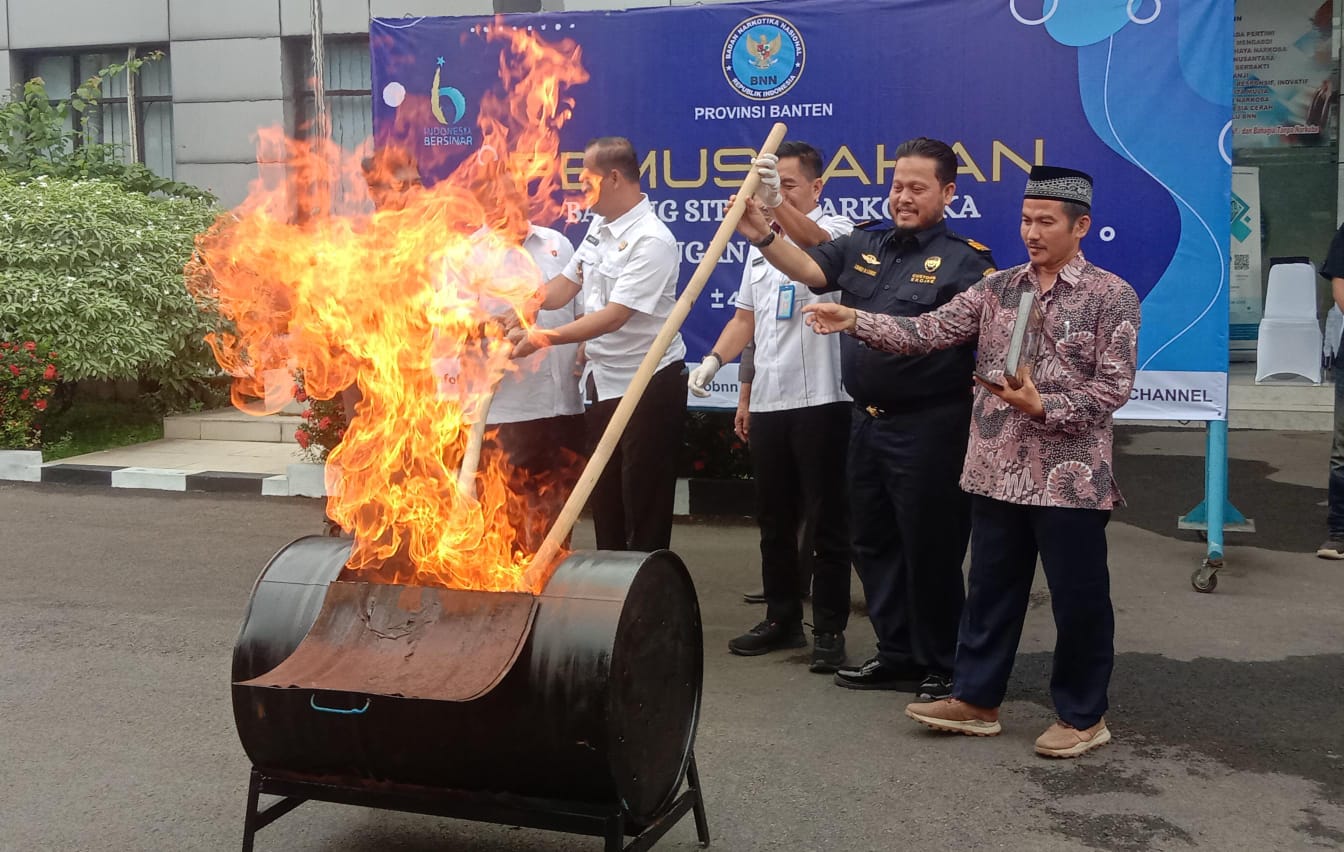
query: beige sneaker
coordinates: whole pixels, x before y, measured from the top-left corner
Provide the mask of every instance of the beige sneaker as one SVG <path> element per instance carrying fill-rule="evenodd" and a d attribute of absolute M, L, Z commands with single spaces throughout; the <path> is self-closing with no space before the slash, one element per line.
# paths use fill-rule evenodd
<path fill-rule="evenodd" d="M 947 698 L 938 701 L 908 704 L 904 711 L 908 717 L 935 730 L 977 736 L 994 736 L 1001 732 L 997 708 L 982 708 L 954 698 Z"/>
<path fill-rule="evenodd" d="M 1062 720 L 1056 721 L 1036 740 L 1035 747 L 1036 753 L 1046 757 L 1059 758 L 1070 758 L 1077 757 L 1093 749 L 1101 747 L 1111 741 L 1111 735 L 1104 719 L 1084 730 L 1077 729 Z"/>

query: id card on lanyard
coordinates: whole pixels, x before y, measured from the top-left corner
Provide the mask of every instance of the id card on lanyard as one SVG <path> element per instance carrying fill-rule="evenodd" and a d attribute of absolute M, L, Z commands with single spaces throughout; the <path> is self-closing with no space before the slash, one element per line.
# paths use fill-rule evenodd
<path fill-rule="evenodd" d="M 775 318 L 778 320 L 788 320 L 792 318 L 794 314 L 795 304 L 795 289 L 794 284 L 790 282 L 780 286 L 778 293 L 776 314 Z"/>

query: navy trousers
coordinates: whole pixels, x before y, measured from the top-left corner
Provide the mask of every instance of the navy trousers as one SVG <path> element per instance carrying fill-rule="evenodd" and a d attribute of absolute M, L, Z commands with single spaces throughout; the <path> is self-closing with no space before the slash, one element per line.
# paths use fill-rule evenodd
<path fill-rule="evenodd" d="M 862 584 L 881 661 L 892 666 L 916 666 L 937 674 L 951 674 L 964 593 L 963 565 L 970 528 L 970 500 L 958 484 L 967 445 L 971 403 L 969 396 L 917 410 L 874 416 L 856 407 L 852 415 L 849 450 L 852 557 Z"/>
<path fill-rule="evenodd" d="M 1059 718 L 1077 728 L 1089 728 L 1103 716 L 1108 707 L 1107 692 L 1114 661 L 1114 617 L 1110 597 L 1105 530 L 1110 511 L 1016 505 L 980 496 L 972 497 L 971 563 L 967 595 L 958 637 L 953 696 L 980 707 L 998 707 L 1004 698 L 1026 615 L 1038 554 L 1049 586 L 1057 635 L 1050 689 Z"/>

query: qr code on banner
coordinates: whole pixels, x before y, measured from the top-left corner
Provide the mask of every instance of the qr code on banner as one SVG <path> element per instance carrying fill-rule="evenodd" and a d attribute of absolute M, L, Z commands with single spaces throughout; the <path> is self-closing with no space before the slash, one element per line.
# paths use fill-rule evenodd
<path fill-rule="evenodd" d="M 1250 266 L 1249 258 L 1249 254 L 1233 254 L 1233 267 L 1234 271 L 1248 271 Z"/>

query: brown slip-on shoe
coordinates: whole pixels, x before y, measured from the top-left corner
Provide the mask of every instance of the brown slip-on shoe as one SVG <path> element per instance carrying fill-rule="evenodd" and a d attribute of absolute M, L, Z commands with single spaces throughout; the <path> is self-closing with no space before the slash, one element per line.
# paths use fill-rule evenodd
<path fill-rule="evenodd" d="M 1001 732 L 997 708 L 981 708 L 955 698 L 948 698 L 937 701 L 907 704 L 905 714 L 910 718 L 934 730 L 976 736 L 995 736 Z"/>
<path fill-rule="evenodd" d="M 1073 758 L 1111 742 L 1111 735 L 1104 719 L 1086 729 L 1080 730 L 1061 720 L 1055 722 L 1035 741 L 1035 753 L 1052 758 Z"/>

